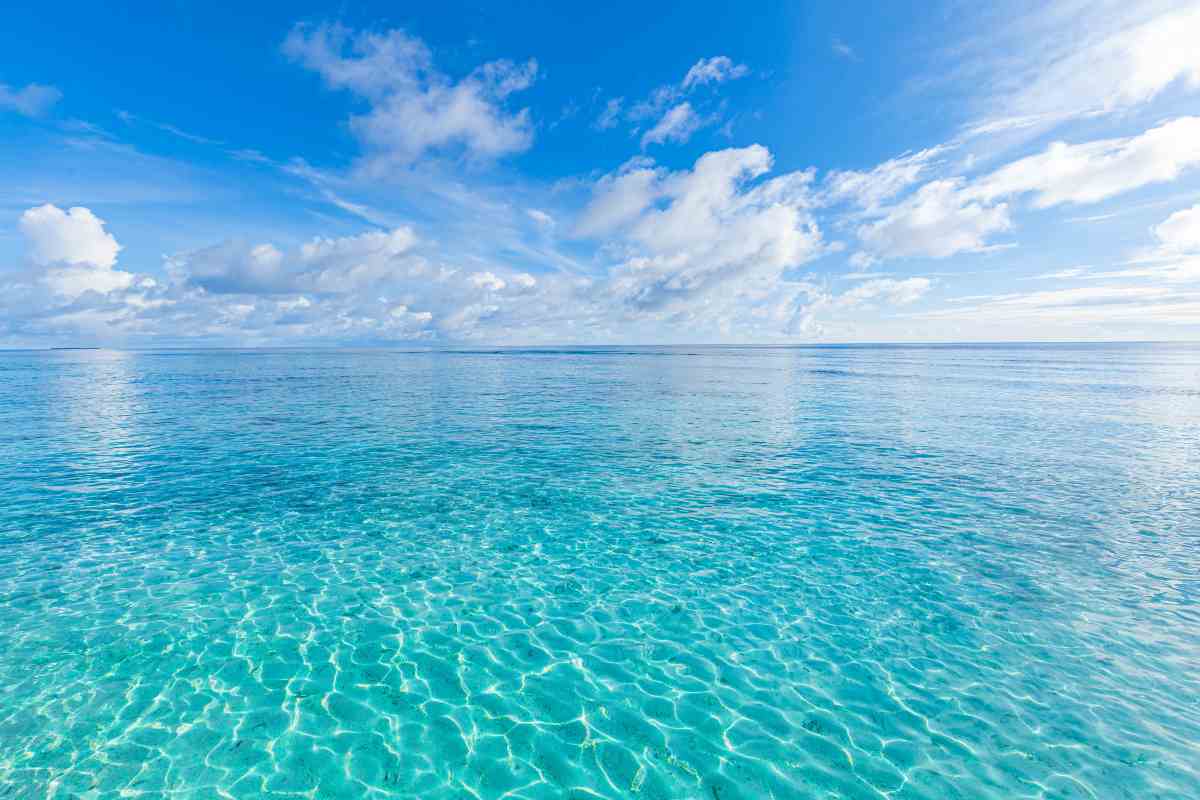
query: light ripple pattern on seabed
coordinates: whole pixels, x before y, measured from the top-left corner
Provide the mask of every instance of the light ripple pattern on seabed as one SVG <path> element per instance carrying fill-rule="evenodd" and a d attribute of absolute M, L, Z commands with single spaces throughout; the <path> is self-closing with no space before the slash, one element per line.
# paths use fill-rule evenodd
<path fill-rule="evenodd" d="M 1200 786 L 1200 347 L 1184 345 L 1002 345 L 953 347 L 631 348 L 448 351 L 84 351 L 0 353 L 0 798 L 15 798 L 895 798 L 1198 798 Z"/>

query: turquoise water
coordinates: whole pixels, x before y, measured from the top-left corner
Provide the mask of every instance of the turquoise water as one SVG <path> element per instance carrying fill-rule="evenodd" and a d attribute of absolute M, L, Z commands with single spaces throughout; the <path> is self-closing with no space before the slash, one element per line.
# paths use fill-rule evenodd
<path fill-rule="evenodd" d="M 1200 346 L 1075 346 L 668 349 L 468 352 L 0 352 L 0 798 L 1096 798 L 1200 798 Z"/>

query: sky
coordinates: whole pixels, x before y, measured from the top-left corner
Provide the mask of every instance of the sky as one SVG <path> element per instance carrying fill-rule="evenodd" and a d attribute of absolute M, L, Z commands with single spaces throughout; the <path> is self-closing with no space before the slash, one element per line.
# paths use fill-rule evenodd
<path fill-rule="evenodd" d="M 130 4 L 124 8 L 68 3 L 52 15 L 31 4 L 8 9 L 0 37 L 0 347 L 753 343 L 1200 339 L 1200 2 L 1097 2 L 757 3 L 468 3 L 448 0 L 437 4 Z"/>

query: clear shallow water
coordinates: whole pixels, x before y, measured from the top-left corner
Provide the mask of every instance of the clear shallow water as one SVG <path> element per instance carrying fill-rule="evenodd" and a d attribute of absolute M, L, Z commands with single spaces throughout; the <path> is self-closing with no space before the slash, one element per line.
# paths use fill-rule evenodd
<path fill-rule="evenodd" d="M 855 798 L 1192 798 L 1200 796 L 1200 354 L 1198 346 L 754 349 L 669 348 L 455 353 L 339 352 L 0 353 L 0 797 Z"/>

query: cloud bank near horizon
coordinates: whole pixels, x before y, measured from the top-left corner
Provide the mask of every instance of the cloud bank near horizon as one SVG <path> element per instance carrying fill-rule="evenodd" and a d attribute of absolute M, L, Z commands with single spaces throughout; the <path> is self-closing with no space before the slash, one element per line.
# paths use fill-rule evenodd
<path fill-rule="evenodd" d="M 722 92 L 760 79 L 754 68 L 726 55 L 704 55 L 646 94 L 596 95 L 597 113 L 586 120 L 590 136 L 626 136 L 628 156 L 620 166 L 546 180 L 522 179 L 517 163 L 537 156 L 539 140 L 553 125 L 532 99 L 547 71 L 535 57 L 486 59 L 449 69 L 432 46 L 405 29 L 357 30 L 331 23 L 294 25 L 279 47 L 286 61 L 317 76 L 326 92 L 349 101 L 344 127 L 357 148 L 339 168 L 315 167 L 303 159 L 279 160 L 159 123 L 159 129 L 286 179 L 358 223 L 316 226 L 300 241 L 234 234 L 170 251 L 156 263 L 129 264 L 124 219 L 84 204 L 61 207 L 48 199 L 24 207 L 12 221 L 22 244 L 20 261 L 0 276 L 0 340 L 23 343 L 62 339 L 128 343 L 185 340 L 241 344 L 485 341 L 499 343 L 854 339 L 881 331 L 896 338 L 952 338 L 965 331 L 1027 327 L 1048 337 L 1200 327 L 1200 207 L 1192 202 L 1160 203 L 1154 223 L 1129 233 L 1113 264 L 1045 270 L 1031 277 L 1061 283 L 1053 288 L 980 280 L 975 292 L 955 292 L 957 264 L 1016 250 L 1039 256 L 1023 239 L 1067 208 L 1083 222 L 1120 217 L 1122 199 L 1192 178 L 1200 165 L 1200 117 L 1177 112 L 1129 130 L 1130 111 L 1200 90 L 1200 51 L 1179 45 L 1200 30 L 1200 5 L 1119 18 L 1081 34 L 1076 45 L 1006 63 L 1014 73 L 1043 76 L 1014 84 L 1001 76 L 981 84 L 995 112 L 964 125 L 945 140 L 856 169 L 812 165 L 782 170 L 770 148 L 757 142 L 706 147 L 683 165 L 671 149 L 692 146 L 700 131 L 731 137 L 738 115 Z M 60 91 L 31 83 L 20 92 L 0 84 L 0 106 L 31 119 L 65 102 Z M 133 157 L 112 135 L 79 121 L 65 121 L 73 147 Z M 1089 69 L 1114 79 L 1076 85 L 1068 77 Z M 844 43 L 833 55 L 852 68 L 863 57 Z"/>

